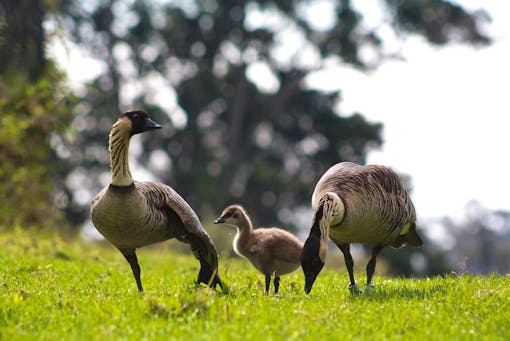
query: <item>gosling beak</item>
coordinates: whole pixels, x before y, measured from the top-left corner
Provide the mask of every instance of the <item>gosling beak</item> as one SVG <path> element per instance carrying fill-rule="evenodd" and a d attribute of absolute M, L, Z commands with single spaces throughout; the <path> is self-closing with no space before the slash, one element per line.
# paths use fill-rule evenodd
<path fill-rule="evenodd" d="M 163 127 L 159 124 L 153 121 L 149 118 L 148 117 L 145 121 L 144 127 L 144 131 L 148 131 L 150 130 L 159 129 Z"/>
<path fill-rule="evenodd" d="M 220 224 L 225 222 L 224 218 L 222 217 L 218 217 L 218 218 L 214 220 L 214 224 Z"/>

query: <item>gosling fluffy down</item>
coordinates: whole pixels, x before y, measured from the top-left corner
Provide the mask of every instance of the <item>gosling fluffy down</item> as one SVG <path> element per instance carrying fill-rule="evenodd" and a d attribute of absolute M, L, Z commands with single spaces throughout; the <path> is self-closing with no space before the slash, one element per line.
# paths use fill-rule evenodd
<path fill-rule="evenodd" d="M 240 205 L 231 205 L 224 209 L 222 213 L 213 223 L 218 224 L 223 223 L 237 228 L 237 233 L 233 242 L 233 247 L 236 253 L 245 258 L 258 270 L 265 276 L 265 293 L 269 292 L 271 278 L 274 274 L 274 284 L 275 294 L 278 293 L 280 276 L 294 272 L 300 265 L 300 256 L 303 245 L 294 235 L 284 230 L 275 227 L 269 228 L 260 228 L 254 229 L 251 221 L 245 210 Z"/>

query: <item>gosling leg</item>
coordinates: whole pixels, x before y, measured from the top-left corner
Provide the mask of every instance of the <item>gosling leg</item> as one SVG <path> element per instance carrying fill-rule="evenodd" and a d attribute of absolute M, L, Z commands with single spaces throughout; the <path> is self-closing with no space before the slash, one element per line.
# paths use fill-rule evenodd
<path fill-rule="evenodd" d="M 141 271 L 138 262 L 135 250 L 120 250 L 123 255 L 130 265 L 137 284 L 138 290 L 139 292 L 143 292 L 143 289 L 140 276 Z"/>
<path fill-rule="evenodd" d="M 274 285 L 275 289 L 274 293 L 277 294 L 279 289 L 280 277 L 276 275 L 275 276 L 274 281 Z"/>
<path fill-rule="evenodd" d="M 267 274 L 265 276 L 265 294 L 269 294 L 270 285 L 271 279 L 271 275 Z"/>

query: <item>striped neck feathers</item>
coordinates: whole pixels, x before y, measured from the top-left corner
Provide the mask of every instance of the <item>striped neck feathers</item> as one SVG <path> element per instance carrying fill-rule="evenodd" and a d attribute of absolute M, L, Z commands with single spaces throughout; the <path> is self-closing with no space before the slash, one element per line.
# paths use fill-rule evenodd
<path fill-rule="evenodd" d="M 324 263 L 327 255 L 328 246 L 329 232 L 330 226 L 338 224 L 344 219 L 345 207 L 342 201 L 338 195 L 329 191 L 320 199 L 318 207 L 314 215 L 312 229 L 316 229 L 311 233 L 315 233 L 320 239 L 319 257 Z"/>
<path fill-rule="evenodd" d="M 126 117 L 121 117 L 112 127 L 109 137 L 110 166 L 112 179 L 111 184 L 115 186 L 129 186 L 133 184 L 133 180 L 130 172 L 128 159 L 129 151 L 129 144 L 131 136 L 130 132 L 132 127 L 131 121 Z"/>

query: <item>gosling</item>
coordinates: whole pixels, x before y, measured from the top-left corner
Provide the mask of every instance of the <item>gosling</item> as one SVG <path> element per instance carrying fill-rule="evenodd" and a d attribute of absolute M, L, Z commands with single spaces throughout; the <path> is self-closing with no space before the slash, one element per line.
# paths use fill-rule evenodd
<path fill-rule="evenodd" d="M 280 276 L 294 272 L 300 265 L 300 256 L 303 245 L 295 236 L 284 230 L 275 227 L 271 228 L 260 228 L 254 229 L 251 221 L 245 210 L 240 205 L 231 205 L 224 209 L 221 215 L 213 223 L 218 224 L 223 223 L 237 228 L 237 233 L 233 241 L 233 247 L 236 253 L 246 259 L 258 270 L 265 276 L 265 294 L 269 293 L 271 278 L 274 274 L 274 293 L 277 294 L 279 289 Z"/>
<path fill-rule="evenodd" d="M 221 279 L 218 275 L 218 256 L 213 242 L 202 226 L 197 215 L 184 199 L 170 187 L 161 183 L 133 181 L 129 168 L 128 157 L 129 142 L 132 136 L 143 132 L 161 128 L 161 126 L 150 119 L 144 111 L 135 110 L 124 113 L 114 124 L 109 135 L 109 145 L 111 174 L 112 178 L 111 183 L 98 193 L 91 203 L 91 219 L 97 230 L 121 252 L 130 265 L 137 284 L 138 292 L 144 292 L 140 276 L 141 272 L 136 253 L 137 248 L 173 238 L 190 245 L 192 252 L 199 261 L 201 266 L 198 276 L 198 282 L 214 287 L 218 285 L 223 288 Z"/>

